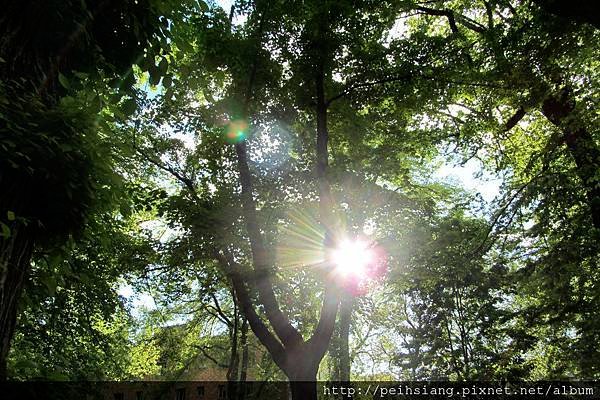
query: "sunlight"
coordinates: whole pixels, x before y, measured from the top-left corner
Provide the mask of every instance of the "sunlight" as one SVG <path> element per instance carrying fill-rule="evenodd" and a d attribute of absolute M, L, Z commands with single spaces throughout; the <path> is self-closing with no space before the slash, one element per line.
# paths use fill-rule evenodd
<path fill-rule="evenodd" d="M 352 275 L 356 277 L 362 277 L 367 274 L 369 264 L 374 261 L 374 254 L 368 243 L 358 239 L 352 240 L 345 240 L 341 242 L 338 248 L 333 251 L 332 258 L 337 270 L 342 274 L 347 276 Z"/>

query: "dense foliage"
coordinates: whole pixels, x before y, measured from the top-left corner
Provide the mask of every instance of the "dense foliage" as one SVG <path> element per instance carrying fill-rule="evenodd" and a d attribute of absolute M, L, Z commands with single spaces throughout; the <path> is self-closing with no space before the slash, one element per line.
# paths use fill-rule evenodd
<path fill-rule="evenodd" d="M 14 33 L 1 39 L 0 113 L 2 265 L 6 269 L 27 265 L 25 292 L 9 292 L 19 298 L 18 321 L 9 360 L 9 376 L 21 379 L 161 378 L 257 379 L 323 380 L 394 379 L 496 380 L 500 379 L 600 378 L 600 318 L 598 262 L 600 235 L 600 153 L 598 132 L 599 34 L 596 21 L 580 9 L 553 2 L 494 0 L 480 1 L 253 1 L 226 3 L 126 2 L 100 10 L 80 1 L 66 13 L 53 13 L 34 34 L 28 31 L 41 13 L 26 14 L 26 4 L 0 19 L 1 30 Z M 334 262 L 336 248 L 352 237 L 368 242 L 377 259 L 361 277 L 348 278 Z M 314 388 L 292 384 L 293 398 L 309 398 Z M 443 179 L 443 170 L 461 174 L 461 180 Z M 44 36 L 59 24 L 61 35 Z M 96 25 L 100 16 L 115 25 Z"/>

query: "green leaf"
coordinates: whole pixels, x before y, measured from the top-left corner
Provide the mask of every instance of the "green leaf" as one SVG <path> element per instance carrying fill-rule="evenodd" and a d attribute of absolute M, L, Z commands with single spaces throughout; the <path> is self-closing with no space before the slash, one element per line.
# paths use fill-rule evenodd
<path fill-rule="evenodd" d="M 198 1 L 197 3 L 198 7 L 201 12 L 205 12 L 209 11 L 209 6 L 203 1 Z"/>
<path fill-rule="evenodd" d="M 162 76 L 164 76 L 166 74 L 168 67 L 168 62 L 166 58 L 162 58 L 158 66 L 158 70 L 161 75 Z"/>
<path fill-rule="evenodd" d="M 58 77 L 59 83 L 66 89 L 70 89 L 70 83 L 68 79 L 61 73 L 59 71 Z"/>
<path fill-rule="evenodd" d="M 169 74 L 169 76 L 165 76 L 163 79 L 163 81 L 162 86 L 166 88 L 171 87 L 172 83 L 172 78 Z"/>
<path fill-rule="evenodd" d="M 35 362 L 29 359 L 19 359 L 15 364 L 15 369 L 20 370 L 33 370 L 38 368 L 38 364 Z"/>
<path fill-rule="evenodd" d="M 90 76 L 88 75 L 90 74 L 77 71 L 74 71 L 73 74 L 78 78 L 82 80 L 86 79 Z"/>
<path fill-rule="evenodd" d="M 161 75 L 160 71 L 158 67 L 154 65 L 152 65 L 149 69 L 149 81 L 152 86 L 156 86 L 160 82 L 161 76 Z"/>
<path fill-rule="evenodd" d="M 98 97 L 97 95 L 93 97 L 90 103 L 91 109 L 92 111 L 97 113 L 101 112 L 103 104 L 102 100 L 99 95 Z"/>
<path fill-rule="evenodd" d="M 195 50 L 194 49 L 193 45 L 188 42 L 187 40 L 183 39 L 179 40 L 176 40 L 175 43 L 179 49 L 183 51 L 185 53 L 191 53 Z"/>
<path fill-rule="evenodd" d="M 122 107 L 123 113 L 127 116 L 131 115 L 135 112 L 137 108 L 137 104 L 135 100 L 133 99 L 128 99 L 123 103 Z"/>
<path fill-rule="evenodd" d="M 9 238 L 11 235 L 11 231 L 8 225 L 4 224 L 5 223 L 0 222 L 0 226 L 2 233 L 1 231 L 0 236 L 4 237 L 5 238 Z"/>
<path fill-rule="evenodd" d="M 65 373 L 60 371 L 61 370 L 53 370 L 47 374 L 47 379 L 51 381 L 58 381 L 65 380 L 69 378 Z"/>
<path fill-rule="evenodd" d="M 56 278 L 53 276 L 48 276 L 40 279 L 41 281 L 47 289 L 50 296 L 54 296 L 55 292 L 56 292 L 57 282 Z"/>

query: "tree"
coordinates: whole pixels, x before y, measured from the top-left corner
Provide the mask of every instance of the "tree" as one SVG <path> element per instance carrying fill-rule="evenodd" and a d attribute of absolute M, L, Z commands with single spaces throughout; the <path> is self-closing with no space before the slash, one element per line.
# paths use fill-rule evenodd
<path fill-rule="evenodd" d="M 432 227 L 425 228 L 424 244 L 413 255 L 409 268 L 396 280 L 404 309 L 405 322 L 399 327 L 404 343 L 396 361 L 404 365 L 412 379 L 488 380 L 502 378 L 518 378 L 502 368 L 506 358 L 514 356 L 511 347 L 514 343 L 505 322 L 511 315 L 511 310 L 506 307 L 503 296 L 510 291 L 507 267 L 492 258 L 494 254 L 481 254 L 476 251 L 487 229 L 486 222 L 480 219 L 466 216 L 463 210 L 454 209 Z"/>
<path fill-rule="evenodd" d="M 129 352 L 131 345 L 132 318 L 117 290 L 124 275 L 138 272 L 155 259 L 152 241 L 140 232 L 135 225 L 141 213 L 155 201 L 151 193 L 141 192 L 139 187 L 117 186 L 117 189 L 104 187 L 96 192 L 99 202 L 90 213 L 80 238 L 63 246 L 37 253 L 32 257 L 32 270 L 24 288 L 24 292 L 19 305 L 19 322 L 16 329 L 8 365 L 8 376 L 14 379 L 116 380 L 130 377 L 129 365 L 135 363 Z M 144 369 L 138 367 L 137 374 Z"/>
<path fill-rule="evenodd" d="M 588 322 L 580 329 L 578 321 L 591 321 L 592 299 L 583 288 L 572 283 L 581 279 L 579 274 L 593 266 L 597 257 L 598 211 L 598 144 L 594 129 L 598 122 L 592 107 L 597 76 L 592 66 L 595 62 L 591 54 L 596 51 L 597 31 L 577 18 L 564 20 L 548 14 L 545 9 L 557 13 L 559 2 L 547 2 L 539 6 L 525 2 L 515 7 L 509 2 L 485 2 L 478 6 L 457 2 L 445 7 L 416 7 L 419 11 L 449 25 L 444 31 L 434 32 L 425 24 L 415 26 L 431 35 L 445 35 L 451 40 L 474 49 L 466 58 L 468 68 L 453 71 L 466 83 L 449 99 L 442 124 L 444 130 L 457 130 L 455 140 L 469 157 L 479 157 L 494 170 L 506 174 L 505 195 L 492 219 L 493 225 L 483 247 L 512 242 L 512 235 L 524 235 L 529 240 L 511 249 L 517 262 L 512 266 L 519 277 L 528 276 L 547 289 L 546 295 L 516 302 L 528 312 L 538 311 L 538 320 L 544 314 L 543 324 L 553 326 L 552 339 L 594 353 L 588 337 L 597 335 L 597 328 Z M 536 367 L 538 376 L 565 376 L 567 370 L 577 370 L 587 376 L 594 376 L 596 368 L 578 355 L 547 370 Z M 540 341 L 535 356 L 547 361 L 541 343 L 549 333 L 530 318 L 518 321 L 525 335 L 518 335 L 524 348 L 533 348 L 532 335 Z M 557 284 L 557 275 L 563 276 L 562 281 L 572 284 Z M 558 328 L 558 324 L 571 330 L 570 335 Z M 520 291 L 527 294 L 532 288 L 527 286 Z M 587 284 L 594 288 L 594 277 Z M 544 305 L 536 301 L 544 297 Z"/>
<path fill-rule="evenodd" d="M 104 84 L 110 79 L 124 91 L 113 94 L 112 101 L 118 101 L 134 82 L 131 68 L 145 48 L 153 70 L 157 70 L 153 59 L 166 44 L 166 17 L 160 11 L 168 11 L 169 5 L 156 6 L 146 1 L 124 2 L 57 2 L 27 1 L 8 5 L 0 20 L 1 43 L 0 64 L 2 107 L 2 161 L 0 183 L 5 190 L 0 203 L 2 230 L 0 263 L 2 271 L 0 294 L 0 379 L 6 376 L 6 359 L 15 327 L 18 303 L 30 266 L 31 256 L 38 248 L 58 246 L 71 235 L 80 232 L 110 161 L 97 158 L 101 141 L 96 130 L 94 117 L 105 99 L 89 93 L 86 101 L 78 102 L 68 95 L 85 85 L 106 91 Z M 79 107 L 84 107 L 82 112 L 75 111 Z"/>
<path fill-rule="evenodd" d="M 214 257 L 230 278 L 240 305 L 253 330 L 291 381 L 313 381 L 305 387 L 299 383 L 292 383 L 292 391 L 296 397 L 315 396 L 314 382 L 319 364 L 327 348 L 334 324 L 340 288 L 336 282 L 329 282 L 325 291 L 321 316 L 310 339 L 305 340 L 282 311 L 275 294 L 276 285 L 273 273 L 274 257 L 269 255 L 270 232 L 277 228 L 269 224 L 259 225 L 267 210 L 285 220 L 280 211 L 283 207 L 274 202 L 274 206 L 255 194 L 255 185 L 292 206 L 297 202 L 288 194 L 298 190 L 291 185 L 279 188 L 272 186 L 280 177 L 316 188 L 311 190 L 319 200 L 319 230 L 324 234 L 322 252 L 334 247 L 346 234 L 339 219 L 340 211 L 332 187 L 336 177 L 329 169 L 330 111 L 335 117 L 336 134 L 342 141 L 345 135 L 342 130 L 348 119 L 365 114 L 365 103 L 396 84 L 411 80 L 411 60 L 407 61 L 393 79 L 379 79 L 391 69 L 386 62 L 373 72 L 363 68 L 367 62 L 386 52 L 380 41 L 394 19 L 386 8 L 366 3 L 358 10 L 346 4 L 313 4 L 306 13 L 288 15 L 272 4 L 267 12 L 265 4 L 259 3 L 251 11 L 247 25 L 241 31 L 235 31 L 224 13 L 217 11 L 191 19 L 191 33 L 182 32 L 182 38 L 198 37 L 196 52 L 176 52 L 181 73 L 174 82 L 175 90 L 166 92 L 157 111 L 151 112 L 145 125 L 151 132 L 141 134 L 140 153 L 146 161 L 171 175 L 185 190 L 185 196 L 197 210 L 195 219 L 219 216 L 218 223 L 222 228 L 215 232 L 212 224 L 204 220 L 194 237 L 203 237 L 204 257 Z M 246 138 L 259 137 L 262 129 L 269 129 L 269 118 L 275 118 L 299 133 L 298 143 L 304 151 L 315 149 L 303 132 L 316 128 L 316 161 L 314 178 L 297 172 L 297 168 L 305 168 L 311 159 L 305 159 L 272 177 L 267 170 L 264 177 L 250 159 Z M 166 123 L 183 134 L 200 130 L 200 148 L 187 150 L 181 141 L 163 138 L 159 140 L 152 131 Z M 372 165 L 373 175 L 366 179 L 355 170 L 347 174 L 372 185 L 380 177 L 400 182 L 408 177 L 410 167 L 397 173 L 384 172 L 381 165 Z M 268 329 L 254 309 L 253 288 L 277 339 Z M 383 18 L 389 23 L 373 30 L 373 24 L 360 22 L 364 13 L 374 19 Z M 232 201 L 241 203 L 241 212 L 237 213 L 227 210 L 227 220 L 220 219 L 225 206 Z M 223 128 L 236 153 L 231 153 L 215 135 Z M 282 28 L 295 35 L 289 43 L 279 43 L 276 36 Z M 378 123 L 389 115 L 373 112 L 364 121 Z M 318 279 L 323 279 L 331 265 L 322 258 Z M 225 233 L 228 228 L 242 236 L 241 241 L 232 246 L 232 237 Z M 422 151 L 433 142 L 424 141 L 412 145 Z M 193 70 L 189 63 L 213 66 L 199 71 Z M 245 232 L 232 225 L 235 220 L 246 222 Z M 288 64 L 290 72 L 287 76 L 276 65 Z M 332 78 L 337 71 L 343 74 L 344 84 Z M 356 69 L 344 69 L 351 61 L 360 64 Z M 280 107 L 272 107 L 273 98 L 281 99 Z M 253 264 L 253 273 L 244 268 L 245 262 Z M 231 169 L 231 155 L 237 165 L 237 172 Z M 412 96 L 415 109 L 420 103 L 418 96 Z M 378 155 L 382 161 L 386 156 L 383 148 Z M 346 173 L 341 161 L 338 174 Z M 341 28 L 344 23 L 352 28 L 349 32 Z M 265 48 L 280 56 L 268 56 Z M 411 85 L 406 91 L 406 97 L 414 89 Z M 202 174 L 200 165 L 211 172 Z M 343 197 L 344 186 L 337 189 Z M 157 158 L 153 156 L 157 151 L 163 154 Z M 256 211 L 259 203 L 264 212 Z"/>

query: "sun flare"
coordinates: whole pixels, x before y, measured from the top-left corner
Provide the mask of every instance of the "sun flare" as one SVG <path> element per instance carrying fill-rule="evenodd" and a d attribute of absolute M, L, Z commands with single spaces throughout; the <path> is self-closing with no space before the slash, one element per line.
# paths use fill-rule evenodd
<path fill-rule="evenodd" d="M 332 258 L 337 270 L 344 275 L 348 275 L 361 276 L 367 273 L 367 268 L 374 258 L 373 252 L 368 243 L 358 239 L 352 240 L 345 240 L 333 251 Z"/>

